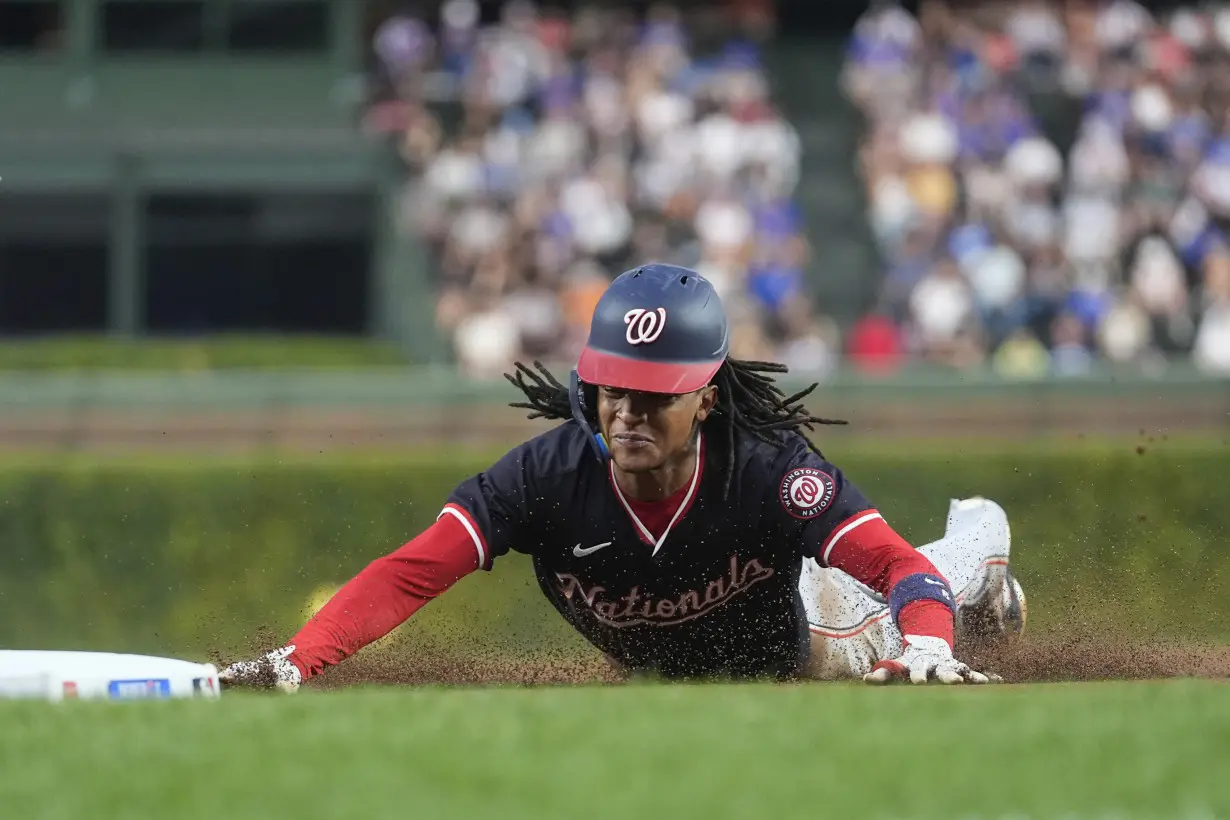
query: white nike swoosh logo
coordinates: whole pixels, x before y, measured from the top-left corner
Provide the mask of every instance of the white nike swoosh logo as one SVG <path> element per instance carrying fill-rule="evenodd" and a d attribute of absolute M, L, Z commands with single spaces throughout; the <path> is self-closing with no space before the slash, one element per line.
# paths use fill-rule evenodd
<path fill-rule="evenodd" d="M 574 545 L 573 554 L 577 557 L 585 557 L 612 544 L 614 542 L 604 542 L 584 549 L 579 542 L 575 547 Z"/>
<path fill-rule="evenodd" d="M 944 585 L 940 582 L 930 578 L 924 578 L 923 580 L 927 583 L 933 585 L 943 587 Z M 942 595 L 946 600 L 950 600 L 950 594 L 948 589 L 941 589 L 940 591 Z"/>

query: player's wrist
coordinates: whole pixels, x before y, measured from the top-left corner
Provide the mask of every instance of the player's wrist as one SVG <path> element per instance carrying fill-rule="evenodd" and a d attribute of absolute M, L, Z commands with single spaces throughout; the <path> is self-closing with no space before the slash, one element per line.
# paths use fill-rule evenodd
<path fill-rule="evenodd" d="M 912 602 L 903 607 L 897 620 L 898 628 L 903 635 L 924 636 L 940 638 L 951 648 L 955 647 L 955 624 L 951 609 L 937 601 L 924 599 Z"/>
<path fill-rule="evenodd" d="M 293 674 L 297 677 L 296 684 L 308 679 L 312 676 L 310 666 L 301 658 L 296 650 L 292 648 L 292 651 L 287 655 L 285 659 L 293 670 Z"/>
<path fill-rule="evenodd" d="M 942 576 L 929 572 L 917 572 L 906 576 L 895 583 L 889 593 L 889 606 L 894 619 L 899 623 L 902 612 L 908 605 L 921 601 L 935 601 L 946 607 L 955 615 L 955 598 L 946 580 Z"/>

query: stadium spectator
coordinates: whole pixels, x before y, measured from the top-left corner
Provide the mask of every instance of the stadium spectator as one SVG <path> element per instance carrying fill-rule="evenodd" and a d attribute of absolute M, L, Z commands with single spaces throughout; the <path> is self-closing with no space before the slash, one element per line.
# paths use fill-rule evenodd
<path fill-rule="evenodd" d="M 904 359 L 904 344 L 897 325 L 889 316 L 870 314 L 859 319 L 850 330 L 847 352 L 850 362 L 858 372 L 870 375 L 888 375 L 894 373 L 902 366 Z"/>

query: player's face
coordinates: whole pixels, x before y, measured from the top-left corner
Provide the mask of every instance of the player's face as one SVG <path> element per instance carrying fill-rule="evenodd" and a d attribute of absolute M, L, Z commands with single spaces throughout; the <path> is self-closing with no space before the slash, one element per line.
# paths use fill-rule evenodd
<path fill-rule="evenodd" d="M 600 425 L 616 466 L 622 470 L 633 473 L 658 469 L 688 449 L 695 424 L 704 420 L 712 411 L 717 399 L 717 387 L 709 386 L 691 393 L 675 395 L 640 392 L 608 387 L 598 387 L 598 413 Z"/>

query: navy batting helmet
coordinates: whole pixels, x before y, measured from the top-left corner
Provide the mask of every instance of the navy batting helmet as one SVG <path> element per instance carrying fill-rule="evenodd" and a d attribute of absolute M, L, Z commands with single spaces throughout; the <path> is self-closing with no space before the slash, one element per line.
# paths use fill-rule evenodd
<path fill-rule="evenodd" d="M 729 348 L 729 326 L 721 300 L 711 283 L 692 269 L 656 262 L 629 270 L 615 279 L 601 297 L 595 309 L 588 340 L 577 365 L 577 376 L 584 383 L 653 393 L 680 394 L 698 390 L 709 383 L 725 359 Z"/>

